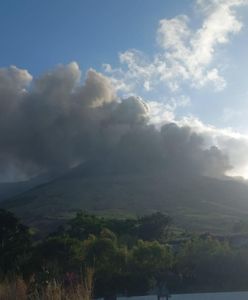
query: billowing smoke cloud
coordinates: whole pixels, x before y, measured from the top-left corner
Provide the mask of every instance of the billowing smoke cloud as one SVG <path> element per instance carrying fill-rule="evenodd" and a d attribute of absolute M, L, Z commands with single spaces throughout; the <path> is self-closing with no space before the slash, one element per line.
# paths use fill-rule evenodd
<path fill-rule="evenodd" d="M 228 157 L 215 146 L 212 146 L 208 148 L 204 147 L 204 137 L 192 131 L 189 126 L 181 127 L 174 123 L 168 123 L 158 130 L 151 126 L 136 127 L 123 136 L 119 144 L 118 156 L 122 158 L 118 160 L 121 168 L 132 168 L 135 170 L 163 170 L 175 174 L 198 174 L 218 177 L 223 176 L 224 173 L 231 168 Z"/>
<path fill-rule="evenodd" d="M 25 90 L 32 77 L 25 71 L 14 68 L 1 70 L 0 85 L 0 133 L 1 137 L 0 146 L 0 164 L 2 173 L 10 168 L 20 170 L 29 176 L 40 171 L 69 167 L 87 158 L 92 149 L 92 141 L 100 124 L 110 111 L 105 108 L 115 100 L 115 94 L 107 79 L 93 70 L 89 70 L 84 85 L 80 85 L 80 71 L 76 63 L 72 63 L 66 66 L 60 66 L 54 70 L 45 74 L 33 82 L 29 89 Z"/>
<path fill-rule="evenodd" d="M 28 72 L 14 67 L 0 70 L 0 179 L 18 179 L 36 175 L 43 172 L 60 172 L 66 169 L 91 160 L 99 160 L 108 162 L 111 167 L 121 171 L 150 171 L 154 169 L 162 169 L 183 172 L 195 172 L 208 175 L 217 176 L 223 175 L 229 168 L 228 158 L 216 147 L 206 148 L 203 139 L 200 134 L 196 134 L 188 127 L 180 127 L 175 124 L 166 124 L 160 130 L 149 124 L 149 107 L 142 99 L 135 97 L 130 97 L 121 101 L 117 97 L 109 79 L 93 70 L 89 70 L 85 82 L 81 83 L 81 72 L 76 62 L 65 66 L 62 65 L 34 80 Z"/>

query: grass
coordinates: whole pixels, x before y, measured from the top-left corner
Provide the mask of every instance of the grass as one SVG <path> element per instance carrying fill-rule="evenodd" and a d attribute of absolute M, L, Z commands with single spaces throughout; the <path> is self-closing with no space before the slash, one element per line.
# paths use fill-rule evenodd
<path fill-rule="evenodd" d="M 1 283 L 0 284 L 0 300 L 13 300 L 17 299 L 20 300 L 24 300 L 28 299 L 27 294 L 27 284 L 22 279 L 18 278 L 17 280 L 11 281 L 6 280 Z"/>
<path fill-rule="evenodd" d="M 5 280 L 0 283 L 0 300 L 88 300 L 92 299 L 93 285 L 93 277 L 94 273 L 92 269 L 87 270 L 85 278 L 79 282 L 75 284 L 67 286 L 64 285 L 55 280 L 50 281 L 44 286 L 38 286 L 33 284 L 32 280 L 27 282 L 20 278 L 12 280 Z"/>

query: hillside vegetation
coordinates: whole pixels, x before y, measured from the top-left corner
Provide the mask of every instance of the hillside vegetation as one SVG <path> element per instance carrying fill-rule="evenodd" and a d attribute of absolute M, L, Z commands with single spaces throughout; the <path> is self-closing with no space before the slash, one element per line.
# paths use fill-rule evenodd
<path fill-rule="evenodd" d="M 109 173 L 85 175 L 80 169 L 32 189 L 1 203 L 1 206 L 12 211 L 20 217 L 26 224 L 51 231 L 54 227 L 72 216 L 80 209 L 102 215 L 120 217 L 135 216 L 159 211 L 170 214 L 173 218 L 176 225 L 188 230 L 221 233 L 230 232 L 236 222 L 246 219 L 248 215 L 248 185 L 243 181 L 234 180 L 230 178 L 218 179 L 200 176 L 172 175 L 164 173 L 139 174 L 113 174 Z"/>

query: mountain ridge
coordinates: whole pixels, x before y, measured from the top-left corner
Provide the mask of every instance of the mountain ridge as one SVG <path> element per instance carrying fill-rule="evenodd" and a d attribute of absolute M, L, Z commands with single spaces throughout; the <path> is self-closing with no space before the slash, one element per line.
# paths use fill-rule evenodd
<path fill-rule="evenodd" d="M 123 217 L 140 215 L 160 211 L 171 215 L 176 225 L 187 230 L 200 231 L 209 231 L 219 233 L 232 230 L 233 224 L 239 220 L 248 218 L 248 186 L 246 182 L 227 177 L 220 179 L 192 174 L 183 174 L 164 172 L 157 172 L 117 173 L 103 168 L 99 173 L 95 167 L 85 166 L 79 166 L 59 177 L 55 178 L 48 182 L 40 184 L 9 199 L 0 203 L 1 207 L 11 210 L 29 225 L 40 228 L 45 227 L 49 230 L 49 226 L 53 227 L 63 222 L 81 209 L 92 213 Z"/>

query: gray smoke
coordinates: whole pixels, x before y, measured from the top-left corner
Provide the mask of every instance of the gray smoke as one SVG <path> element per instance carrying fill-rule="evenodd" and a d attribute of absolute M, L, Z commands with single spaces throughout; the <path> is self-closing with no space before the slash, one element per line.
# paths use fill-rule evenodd
<path fill-rule="evenodd" d="M 217 147 L 213 146 L 206 149 L 204 146 L 204 137 L 193 132 L 190 127 L 180 127 L 173 123 L 164 125 L 159 131 L 152 126 L 137 126 L 133 128 L 121 137 L 117 152 L 121 169 L 125 167 L 133 168 L 137 170 L 166 170 L 172 173 L 183 174 L 198 174 L 216 177 L 223 176 L 231 167 L 227 156 L 220 151 Z"/>
<path fill-rule="evenodd" d="M 76 62 L 65 66 L 62 65 L 34 80 L 28 72 L 14 67 L 0 70 L 0 179 L 15 179 L 26 178 L 45 172 L 59 172 L 90 160 L 103 160 L 119 170 L 140 171 L 155 169 L 162 169 L 192 172 L 214 176 L 223 175 L 230 166 L 227 157 L 216 147 L 204 149 L 203 137 L 195 133 L 188 127 L 179 127 L 175 124 L 167 124 L 159 130 L 148 124 L 149 116 L 149 106 L 139 98 L 135 97 L 119 100 L 110 82 L 107 78 L 93 70 L 89 70 L 85 82 L 81 82 L 81 73 Z"/>

